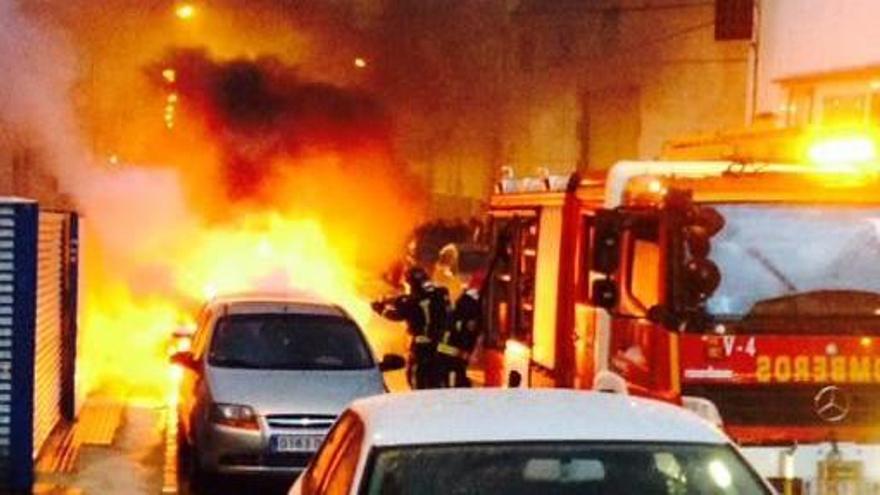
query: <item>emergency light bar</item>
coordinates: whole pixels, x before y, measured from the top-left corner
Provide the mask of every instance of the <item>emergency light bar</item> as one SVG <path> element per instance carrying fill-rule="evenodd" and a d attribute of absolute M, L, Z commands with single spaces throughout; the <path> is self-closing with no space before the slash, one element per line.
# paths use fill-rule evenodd
<path fill-rule="evenodd" d="M 571 180 L 571 175 L 552 175 L 546 172 L 540 176 L 533 176 L 518 178 L 514 177 L 512 167 L 504 167 L 502 170 L 502 177 L 496 184 L 496 192 L 501 194 L 516 193 L 555 192 L 565 192 Z"/>
<path fill-rule="evenodd" d="M 859 172 L 863 167 L 876 164 L 878 156 L 876 139 L 870 134 L 853 132 L 822 137 L 812 140 L 806 150 L 806 159 L 822 171 L 835 172 Z"/>

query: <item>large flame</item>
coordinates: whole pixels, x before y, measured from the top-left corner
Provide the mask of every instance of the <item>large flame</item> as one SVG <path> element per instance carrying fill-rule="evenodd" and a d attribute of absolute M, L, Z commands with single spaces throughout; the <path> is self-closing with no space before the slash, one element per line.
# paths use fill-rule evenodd
<path fill-rule="evenodd" d="M 344 306 L 368 331 L 376 348 L 399 345 L 400 332 L 388 333 L 370 315 L 367 300 L 381 290 L 376 274 L 399 250 L 418 214 L 415 190 L 391 152 L 390 123 L 381 105 L 366 93 L 353 88 L 367 71 L 351 69 L 354 52 L 343 46 L 354 31 L 342 25 L 334 31 L 309 28 L 329 5 L 293 15 L 275 2 L 229 0 L 207 4 L 187 22 L 177 18 L 159 2 L 151 8 L 136 0 L 51 0 L 37 4 L 0 0 L 0 38 L 12 52 L 0 60 L 10 77 L 11 96 L 0 102 L 0 125 L 20 130 L 26 145 L 42 149 L 57 180 L 84 215 L 83 270 L 78 381 L 85 389 L 162 398 L 167 392 L 169 342 L 175 329 L 192 325 L 199 307 L 214 294 L 250 291 L 279 292 L 308 290 Z"/>
<path fill-rule="evenodd" d="M 395 348 L 393 337 L 375 324 L 362 288 L 369 277 L 357 271 L 355 261 L 348 257 L 356 251 L 355 240 L 334 245 L 319 222 L 311 218 L 289 218 L 277 212 L 251 213 L 233 225 L 198 228 L 155 262 L 171 278 L 163 291 L 144 291 L 115 276 L 107 276 L 103 268 L 87 270 L 88 288 L 85 312 L 87 337 L 80 371 L 91 386 L 111 393 L 146 395 L 161 394 L 166 384 L 165 370 L 172 331 L 182 327 L 193 327 L 197 305 L 218 295 L 248 292 L 284 293 L 289 292 L 309 292 L 341 305 L 363 326 L 370 329 L 372 344 L 380 351 Z"/>

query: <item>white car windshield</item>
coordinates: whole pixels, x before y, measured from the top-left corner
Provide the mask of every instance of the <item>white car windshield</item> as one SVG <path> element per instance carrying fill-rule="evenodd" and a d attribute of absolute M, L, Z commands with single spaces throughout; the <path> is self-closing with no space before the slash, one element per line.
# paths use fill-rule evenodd
<path fill-rule="evenodd" d="M 388 448 L 379 450 L 372 463 L 373 469 L 365 486 L 367 495 L 398 495 L 409 494 L 432 495 L 466 494 L 470 495 L 495 494 L 515 495 L 538 494 L 544 495 L 689 494 L 766 494 L 770 493 L 732 448 L 725 446 L 686 444 L 629 444 L 566 443 L 480 444 Z"/>
<path fill-rule="evenodd" d="M 725 227 L 712 241 L 710 258 L 719 266 L 722 276 L 721 285 L 707 302 L 708 312 L 719 319 L 766 318 L 838 318 L 842 317 L 877 318 L 880 314 L 880 209 L 827 206 L 722 204 L 713 206 L 725 217 Z"/>
<path fill-rule="evenodd" d="M 255 369 L 365 369 L 374 365 L 371 355 L 361 333 L 355 323 L 348 319 L 336 316 L 293 314 L 244 314 L 224 317 L 217 322 L 210 346 L 209 364 L 216 367 Z"/>

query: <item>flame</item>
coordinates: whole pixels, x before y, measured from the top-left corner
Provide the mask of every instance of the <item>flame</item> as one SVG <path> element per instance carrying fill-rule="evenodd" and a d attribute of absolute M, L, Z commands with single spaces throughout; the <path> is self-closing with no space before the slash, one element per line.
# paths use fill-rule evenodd
<path fill-rule="evenodd" d="M 199 106 L 205 87 L 189 85 L 194 74 L 185 67 L 166 63 L 168 50 L 188 48 L 204 51 L 210 61 L 273 59 L 269 72 L 295 65 L 297 78 L 319 75 L 344 85 L 364 79 L 347 54 L 338 66 L 326 63 L 357 38 L 348 27 L 326 30 L 307 29 L 309 22 L 280 8 L 251 9 L 246 17 L 237 5 L 173 2 L 162 8 L 144 9 L 141 1 L 98 2 L 49 0 L 52 8 L 29 8 L 30 15 L 46 18 L 67 31 L 54 45 L 72 44 L 70 72 L 51 84 L 12 85 L 16 88 L 33 87 L 33 102 L 51 101 L 34 119 L 34 129 L 44 130 L 51 155 L 61 157 L 53 171 L 84 217 L 82 247 L 83 258 L 77 381 L 85 390 L 173 401 L 169 387 L 180 380 L 180 368 L 168 365 L 175 329 L 193 325 L 200 305 L 218 294 L 251 291 L 282 292 L 308 290 L 343 306 L 366 330 L 376 350 L 400 350 L 405 337 L 400 328 L 371 317 L 367 300 L 379 295 L 378 270 L 396 255 L 419 212 L 397 176 L 399 164 L 382 149 L 342 146 L 311 149 L 331 131 L 310 123 L 279 129 L 219 127 L 214 114 Z M 244 195 L 228 186 L 242 186 L 240 177 L 228 178 L 229 149 L 234 148 L 266 172 L 258 182 L 245 174 Z M 279 153 L 267 153 L 280 142 L 293 141 L 312 130 L 312 140 L 300 148 L 289 146 Z M 347 145 L 371 130 L 369 123 L 336 140 Z M 53 126 L 55 114 L 69 115 L 77 126 Z M 193 10 L 181 12 L 185 22 L 168 9 L 190 5 Z M 46 71 L 21 71 L 40 80 Z M 318 111 L 317 123 L 331 122 Z M 62 102 L 60 95 L 70 95 L 73 101 Z M 326 85 L 315 94 L 328 95 Z"/>
<path fill-rule="evenodd" d="M 208 299 L 217 295 L 252 291 L 279 292 L 298 290 L 311 292 L 342 305 L 363 325 L 369 321 L 369 307 L 355 289 L 357 277 L 350 261 L 342 258 L 339 252 L 349 250 L 351 246 L 335 246 L 330 243 L 319 222 L 313 219 L 289 219 L 275 212 L 248 215 L 241 223 L 229 228 L 209 229 L 201 233 L 193 242 L 194 249 L 184 254 L 179 260 L 176 284 L 185 294 L 193 298 Z"/>
<path fill-rule="evenodd" d="M 361 326 L 368 329 L 371 342 L 377 350 L 400 350 L 402 332 L 387 327 L 381 328 L 371 314 L 368 295 L 359 288 L 370 278 L 356 269 L 356 263 L 345 255 L 355 250 L 355 239 L 335 238 L 338 244 L 332 243 L 320 222 L 311 218 L 290 218 L 277 212 L 251 213 L 233 225 L 198 229 L 192 237 L 186 237 L 176 249 L 166 253 L 165 268 L 172 278 L 166 291 L 137 291 L 136 281 L 132 285 L 98 270 L 89 272 L 85 328 L 87 348 L 83 350 L 80 372 L 91 387 L 105 393 L 141 397 L 165 397 L 170 401 L 176 400 L 175 389 L 180 380 L 180 368 L 167 365 L 170 354 L 186 348 L 173 342 L 173 330 L 194 324 L 195 309 L 202 303 L 218 295 L 248 292 L 284 293 L 307 292 L 341 305 Z"/>

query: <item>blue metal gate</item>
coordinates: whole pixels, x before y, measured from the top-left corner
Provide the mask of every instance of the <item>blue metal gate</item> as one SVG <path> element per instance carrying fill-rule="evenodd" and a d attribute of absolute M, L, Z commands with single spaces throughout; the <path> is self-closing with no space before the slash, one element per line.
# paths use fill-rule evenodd
<path fill-rule="evenodd" d="M 76 215 L 68 212 L 41 211 L 36 203 L 24 200 L 0 198 L 0 492 L 30 491 L 33 480 L 34 459 L 52 432 L 61 421 L 74 419 L 74 368 L 76 345 L 76 307 L 78 224 Z"/>

